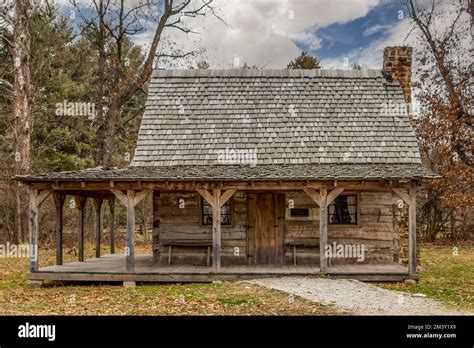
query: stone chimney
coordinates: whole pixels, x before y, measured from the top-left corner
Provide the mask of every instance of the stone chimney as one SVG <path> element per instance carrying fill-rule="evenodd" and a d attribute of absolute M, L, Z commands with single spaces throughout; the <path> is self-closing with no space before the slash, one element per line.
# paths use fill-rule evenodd
<path fill-rule="evenodd" d="M 405 101 L 407 104 L 411 104 L 411 92 L 410 88 L 411 76 L 412 48 L 410 47 L 392 46 L 394 47 L 386 47 L 384 50 L 383 74 L 390 79 L 398 80 L 404 93 Z"/>

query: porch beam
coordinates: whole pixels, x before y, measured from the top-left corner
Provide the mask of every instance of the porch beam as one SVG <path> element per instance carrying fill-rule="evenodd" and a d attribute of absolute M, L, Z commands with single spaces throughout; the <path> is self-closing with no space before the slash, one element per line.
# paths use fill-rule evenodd
<path fill-rule="evenodd" d="M 337 197 L 338 196 L 344 191 L 344 188 L 342 187 L 338 187 L 334 189 L 327 195 L 327 205 L 330 205 Z"/>
<path fill-rule="evenodd" d="M 54 190 L 43 190 L 39 192 L 37 198 L 36 197 L 37 205 L 38 206 L 40 206 L 49 196 L 53 191 Z"/>
<path fill-rule="evenodd" d="M 310 188 L 303 188 L 303 191 L 319 206 L 321 206 L 321 197 L 319 193 L 316 189 Z"/>
<path fill-rule="evenodd" d="M 253 183 L 246 181 L 224 181 L 223 183 L 211 181 L 205 182 L 187 181 L 142 181 L 141 183 L 129 181 L 114 181 L 114 185 L 112 188 L 109 181 L 99 182 L 88 182 L 86 186 L 81 186 L 81 183 L 76 181 L 60 182 L 55 185 L 54 182 L 45 183 L 43 182 L 37 182 L 31 183 L 31 187 L 35 189 L 45 190 L 54 188 L 55 190 L 84 191 L 92 192 L 96 191 L 123 190 L 134 190 L 138 191 L 143 190 L 180 191 L 186 190 L 193 191 L 197 189 L 203 189 L 212 190 L 215 188 L 245 190 L 300 190 L 307 187 L 308 188 L 318 189 L 325 188 L 330 190 L 334 188 L 334 181 L 330 180 L 284 181 L 268 181 L 260 182 L 256 181 Z M 347 190 L 355 190 L 359 189 L 368 190 L 380 190 L 391 191 L 390 185 L 384 180 L 374 180 L 361 182 L 361 180 L 337 180 L 337 187 L 343 187 Z M 407 189 L 412 185 L 408 182 L 403 182 L 396 180 L 392 180 L 392 186 Z M 419 186 L 424 186 L 422 181 Z"/>
<path fill-rule="evenodd" d="M 110 189 L 110 190 L 124 207 L 127 208 L 128 206 L 128 202 L 127 195 L 124 194 L 121 190 L 115 189 Z"/>
<path fill-rule="evenodd" d="M 141 190 L 143 191 L 139 191 L 136 195 L 133 202 L 134 206 L 138 205 L 150 192 L 153 192 L 150 190 Z"/>
<path fill-rule="evenodd" d="M 219 206 L 221 207 L 234 195 L 237 190 L 238 189 L 229 189 L 225 191 L 224 192 L 220 197 Z"/>
<path fill-rule="evenodd" d="M 404 190 L 400 188 L 392 188 L 393 192 L 394 192 L 403 200 L 405 204 L 410 205 L 410 201 L 411 201 L 409 194 Z"/>
<path fill-rule="evenodd" d="M 115 199 L 113 198 L 108 198 L 109 213 L 109 224 L 110 244 L 110 252 L 111 254 L 115 254 Z"/>
<path fill-rule="evenodd" d="M 216 208 L 214 207 L 215 203 L 215 199 L 213 195 L 206 189 L 197 188 L 196 191 L 212 206 L 210 207 Z"/>
<path fill-rule="evenodd" d="M 63 261 L 63 253 L 62 249 L 63 243 L 63 208 L 65 199 L 65 195 L 57 192 L 53 192 L 52 195 L 55 204 L 56 212 L 56 218 L 55 216 L 56 224 L 56 265 L 62 265 Z"/>
<path fill-rule="evenodd" d="M 83 262 L 84 260 L 84 230 L 85 212 L 85 208 L 87 201 L 87 197 L 83 196 L 75 196 L 76 208 L 77 206 L 78 212 L 78 261 Z"/>
<path fill-rule="evenodd" d="M 95 253 L 96 258 L 100 258 L 101 237 L 102 233 L 102 220 L 101 211 L 103 201 L 104 200 L 96 198 L 92 198 L 94 199 L 92 200 L 95 213 L 94 216 L 94 220 L 95 242 Z"/>

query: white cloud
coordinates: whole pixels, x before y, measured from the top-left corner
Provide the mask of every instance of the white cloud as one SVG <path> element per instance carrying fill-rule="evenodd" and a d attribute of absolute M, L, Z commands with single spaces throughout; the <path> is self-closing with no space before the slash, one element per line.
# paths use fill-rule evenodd
<path fill-rule="evenodd" d="M 392 27 L 388 25 L 381 25 L 377 24 L 364 30 L 363 35 L 365 37 L 370 36 L 376 33 L 385 31 L 386 30 Z"/>
<path fill-rule="evenodd" d="M 345 69 L 350 68 L 354 62 L 368 68 L 381 69 L 383 61 L 383 51 L 386 46 L 410 46 L 414 48 L 413 54 L 415 57 L 423 52 L 426 52 L 427 47 L 423 45 L 424 41 L 420 39 L 420 33 L 416 30 L 411 30 L 413 26 L 410 21 L 410 19 L 405 17 L 392 26 L 384 29 L 386 34 L 383 38 L 371 42 L 368 46 L 357 48 L 347 53 L 343 56 L 329 59 L 325 59 L 321 62 L 323 66 Z M 447 30 L 448 24 L 452 22 L 457 12 L 453 11 L 453 7 L 458 5 L 446 2 L 440 4 L 437 10 L 437 14 L 433 19 L 434 23 L 432 27 L 433 32 L 439 35 Z M 461 45 L 464 49 L 457 52 L 456 58 L 462 57 L 463 62 L 469 60 L 469 48 L 472 48 L 472 36 L 467 35 L 463 37 Z M 468 33 L 469 21 L 467 13 L 460 21 L 456 30 Z M 349 66 L 344 66 L 344 57 L 349 61 Z"/>
<path fill-rule="evenodd" d="M 285 1 L 231 0 L 216 0 L 213 6 L 221 13 L 225 23 L 212 16 L 202 17 L 188 20 L 191 27 L 202 34 L 198 35 L 186 35 L 177 31 L 167 31 L 167 37 L 177 42 L 186 50 L 197 49 L 203 47 L 207 50 L 207 59 L 213 68 L 232 67 L 234 57 L 238 57 L 241 63 L 246 62 L 251 65 L 265 66 L 269 68 L 281 68 L 286 66 L 288 62 L 301 52 L 292 40 L 298 40 L 314 49 L 320 47 L 320 39 L 309 30 L 337 23 L 344 23 L 366 15 L 372 8 L 378 4 L 380 0 L 352 0 L 350 6 L 343 0 L 328 1 L 324 0 L 291 0 Z M 144 34 L 139 40 L 143 42 Z"/>

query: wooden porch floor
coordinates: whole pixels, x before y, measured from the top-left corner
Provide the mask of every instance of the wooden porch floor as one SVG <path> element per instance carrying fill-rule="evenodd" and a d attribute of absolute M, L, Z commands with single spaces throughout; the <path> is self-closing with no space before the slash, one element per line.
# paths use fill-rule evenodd
<path fill-rule="evenodd" d="M 220 272 L 216 274 L 212 271 L 212 267 L 185 265 L 160 265 L 153 263 L 151 254 L 139 254 L 135 256 L 135 273 L 127 273 L 125 267 L 125 256 L 121 254 L 109 254 L 98 258 L 88 259 L 83 262 L 73 262 L 58 266 L 50 266 L 41 268 L 36 272 L 26 274 L 29 280 L 85 281 L 142 281 L 165 282 L 210 282 L 216 280 L 249 279 L 254 278 L 297 275 L 304 276 L 321 274 L 319 266 L 301 265 L 245 265 L 239 266 L 235 265 L 222 267 Z M 368 281 L 397 281 L 409 278 L 407 268 L 398 264 L 369 265 L 341 265 L 328 267 L 328 276 L 338 278 L 350 278 Z"/>

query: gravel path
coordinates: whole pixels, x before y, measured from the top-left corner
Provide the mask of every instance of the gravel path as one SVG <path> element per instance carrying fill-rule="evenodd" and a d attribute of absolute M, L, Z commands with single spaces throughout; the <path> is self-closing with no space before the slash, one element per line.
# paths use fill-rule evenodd
<path fill-rule="evenodd" d="M 447 308 L 437 301 L 401 292 L 381 288 L 371 284 L 361 282 L 356 280 L 340 279 L 332 279 L 297 277 L 283 277 L 281 278 L 271 278 L 252 280 L 248 282 L 269 288 L 278 290 L 316 302 L 326 305 L 334 305 L 344 310 L 354 314 L 365 315 L 460 315 L 469 313 L 457 312 Z"/>

